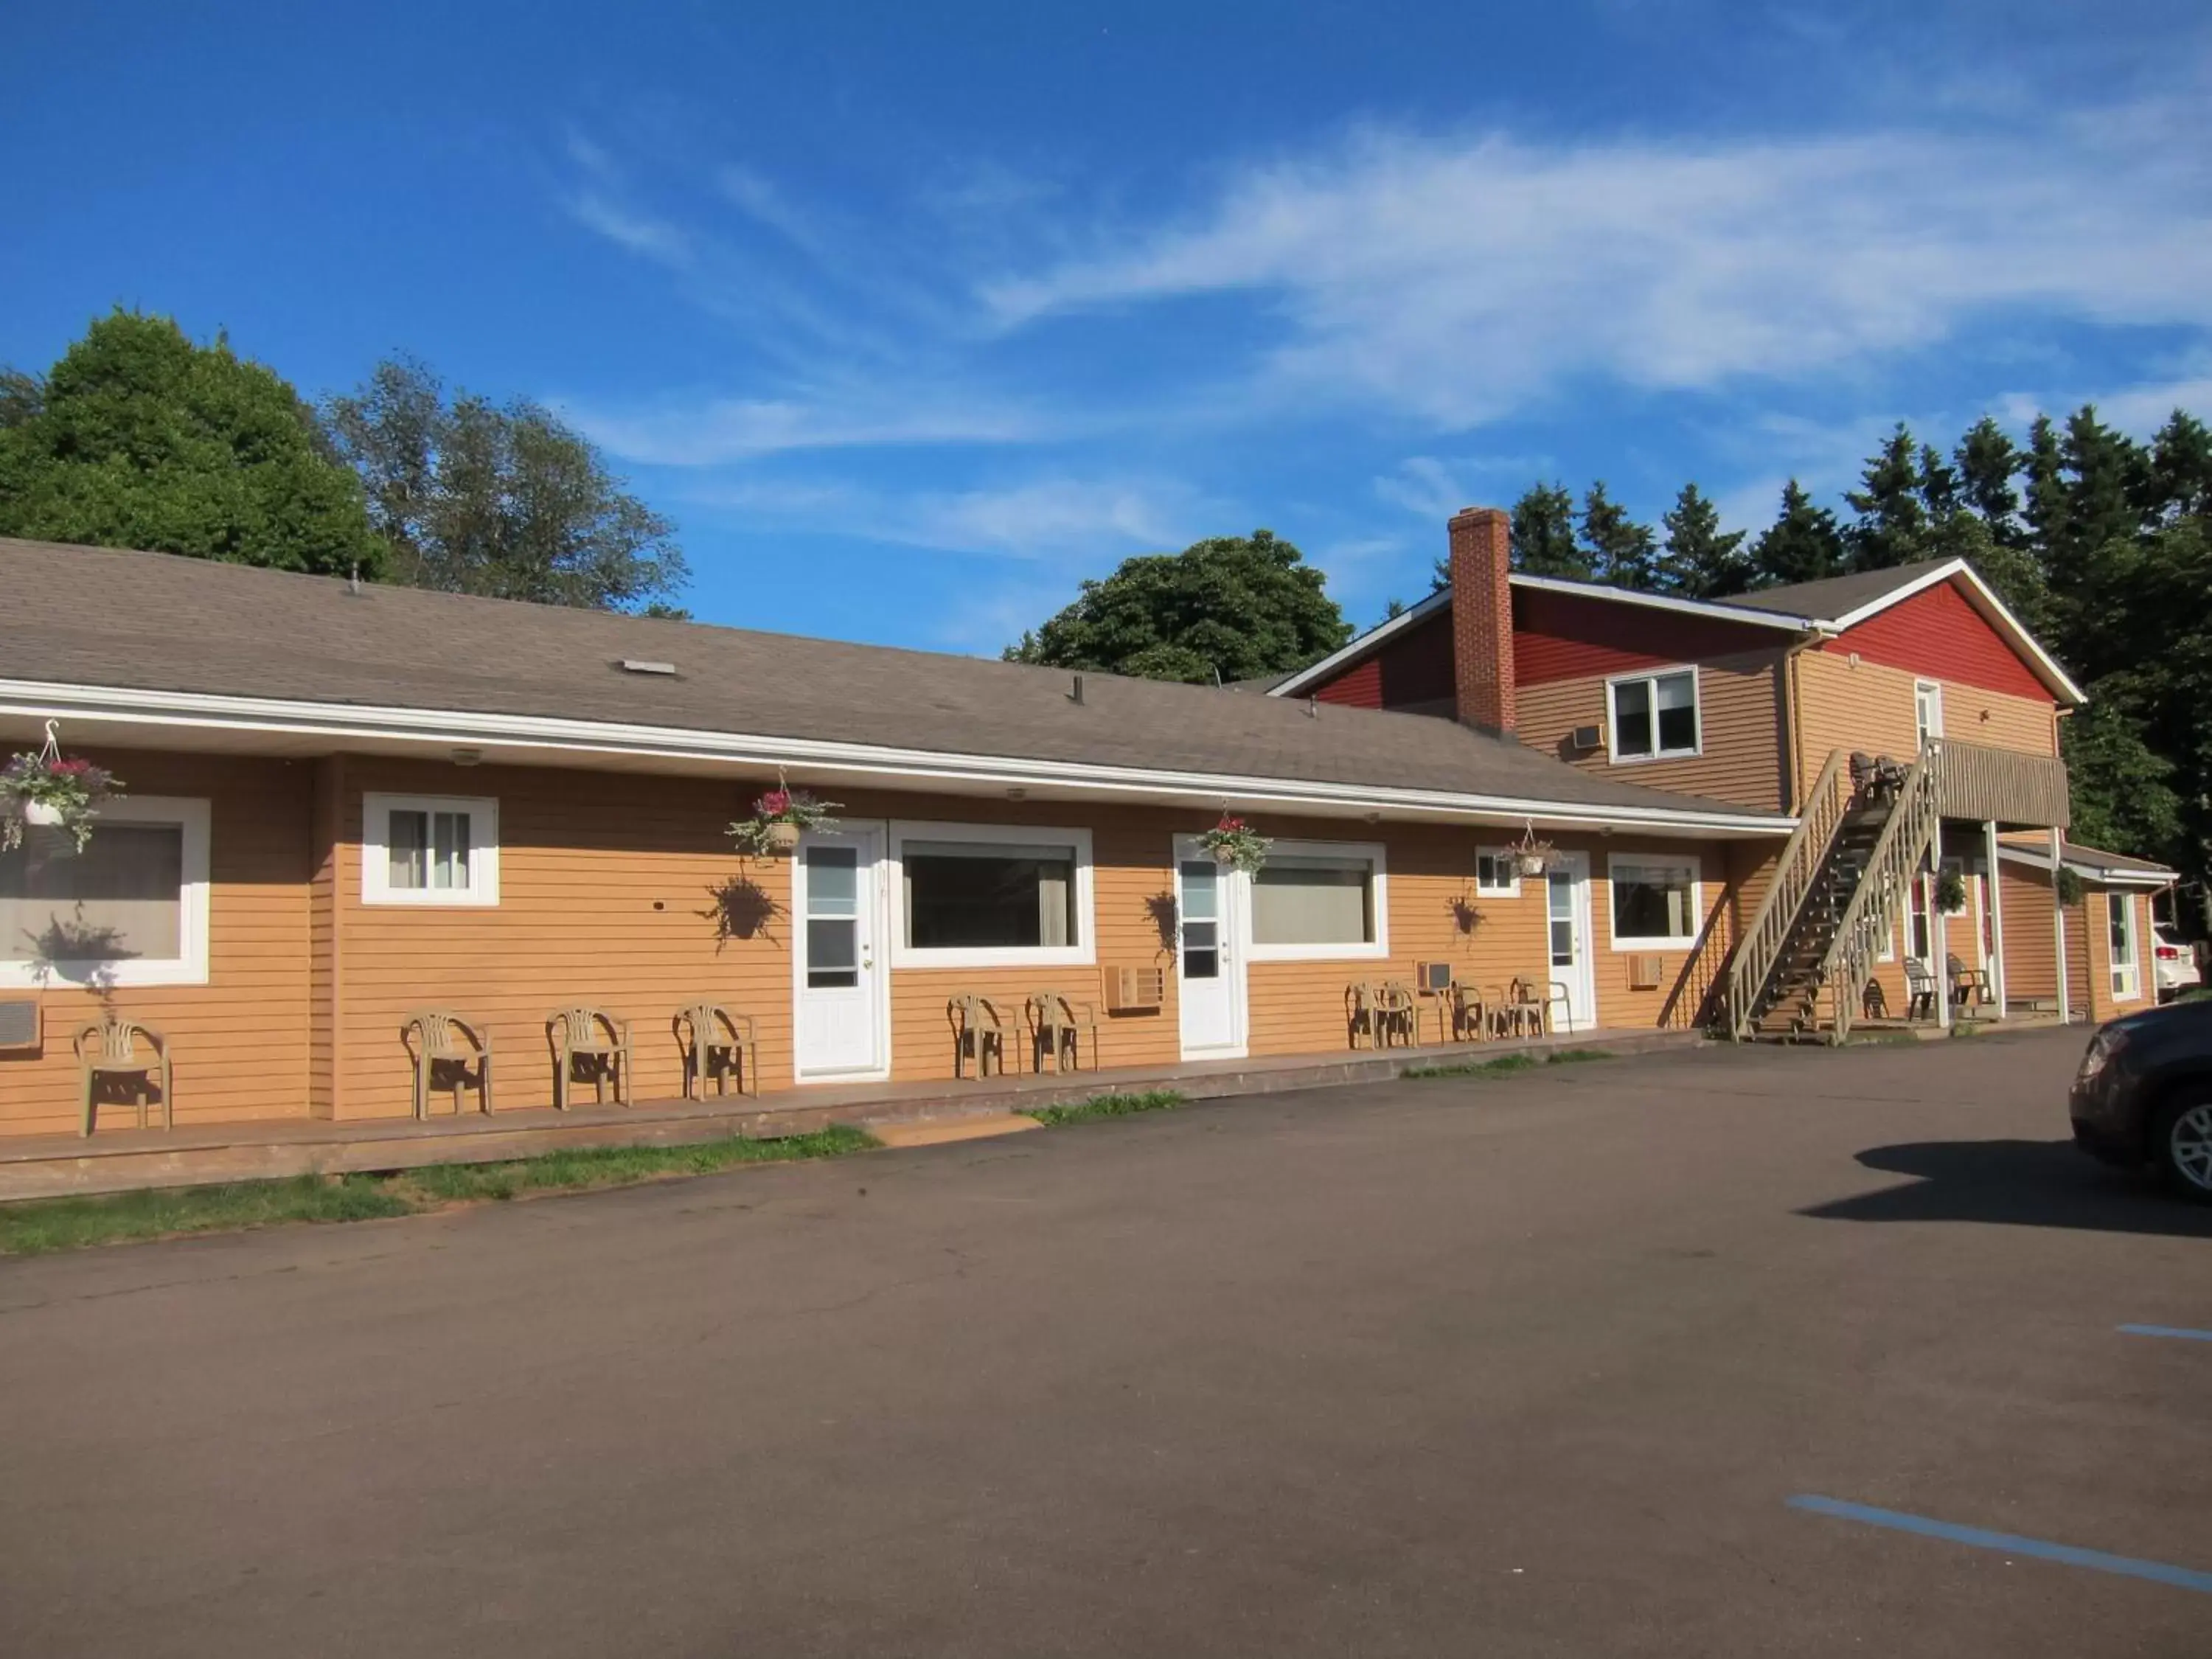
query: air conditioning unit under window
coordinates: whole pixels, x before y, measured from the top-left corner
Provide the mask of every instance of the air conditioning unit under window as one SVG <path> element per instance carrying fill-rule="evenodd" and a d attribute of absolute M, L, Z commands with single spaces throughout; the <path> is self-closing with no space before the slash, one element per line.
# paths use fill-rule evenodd
<path fill-rule="evenodd" d="M 1605 743 L 1604 728 L 1599 725 L 1588 725 L 1574 727 L 1570 736 L 1570 746 L 1579 751 L 1589 752 L 1601 748 Z"/>

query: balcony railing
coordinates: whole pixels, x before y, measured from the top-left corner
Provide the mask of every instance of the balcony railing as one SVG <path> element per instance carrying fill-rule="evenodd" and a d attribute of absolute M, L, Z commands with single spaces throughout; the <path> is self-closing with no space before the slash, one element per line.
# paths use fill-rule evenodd
<path fill-rule="evenodd" d="M 1944 817 L 1991 822 L 2011 828 L 2066 828 L 2069 822 L 2068 774 L 2064 763 L 2058 758 L 1947 738 L 1936 746 L 1935 783 L 1938 810 Z"/>

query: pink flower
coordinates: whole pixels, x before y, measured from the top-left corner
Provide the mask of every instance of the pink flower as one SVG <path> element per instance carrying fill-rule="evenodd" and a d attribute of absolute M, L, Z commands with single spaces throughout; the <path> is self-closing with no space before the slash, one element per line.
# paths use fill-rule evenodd
<path fill-rule="evenodd" d="M 57 776 L 82 776 L 93 769 L 91 763 L 84 759 L 73 757 L 58 760 L 48 769 L 51 774 Z"/>
<path fill-rule="evenodd" d="M 775 789 L 765 793 L 756 801 L 756 812 L 763 817 L 773 819 L 781 817 L 789 811 L 793 804 L 790 793 L 783 789 Z"/>

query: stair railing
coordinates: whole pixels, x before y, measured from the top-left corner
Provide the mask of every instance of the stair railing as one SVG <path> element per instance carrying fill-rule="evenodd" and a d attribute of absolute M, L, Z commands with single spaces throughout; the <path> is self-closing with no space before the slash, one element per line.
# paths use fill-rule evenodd
<path fill-rule="evenodd" d="M 1806 900 L 1840 831 L 1854 795 L 1845 774 L 1846 752 L 1838 748 L 1832 751 L 1808 795 L 1797 824 L 1783 848 L 1771 880 L 1729 968 L 1723 1008 L 1727 1030 L 1732 1041 L 1746 1041 L 1760 1011 L 1758 1006 Z"/>
<path fill-rule="evenodd" d="M 1845 1042 L 1885 937 L 1912 878 L 1941 833 L 1941 743 L 1931 738 L 1908 772 L 1817 973 L 1815 997 L 1829 1000 L 1832 1041 Z"/>

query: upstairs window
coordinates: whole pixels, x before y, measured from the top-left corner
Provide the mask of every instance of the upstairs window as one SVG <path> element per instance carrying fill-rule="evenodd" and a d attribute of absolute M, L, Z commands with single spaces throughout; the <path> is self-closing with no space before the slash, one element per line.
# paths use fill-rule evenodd
<path fill-rule="evenodd" d="M 1609 682 L 1611 754 L 1615 762 L 1694 756 L 1701 752 L 1696 672 L 1693 668 L 1618 678 Z"/>
<path fill-rule="evenodd" d="M 483 799 L 415 797 L 370 793 L 364 797 L 362 889 L 364 903 L 434 906 L 490 906 L 498 903 L 496 802 Z"/>

